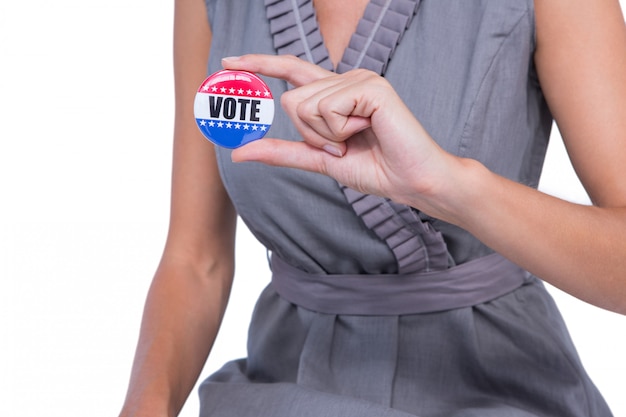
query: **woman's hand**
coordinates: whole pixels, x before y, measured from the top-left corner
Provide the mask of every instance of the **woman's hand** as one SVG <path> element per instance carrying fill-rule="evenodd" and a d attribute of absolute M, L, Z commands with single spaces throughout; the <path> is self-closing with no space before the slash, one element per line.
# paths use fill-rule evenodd
<path fill-rule="evenodd" d="M 297 87 L 283 94 L 281 101 L 283 107 L 304 139 L 300 142 L 271 139 L 256 141 L 232 152 L 233 161 L 257 161 L 273 165 L 297 168 L 329 175 L 342 184 L 365 193 L 385 196 L 402 203 L 415 205 L 420 196 L 431 196 L 438 193 L 458 164 L 457 158 L 443 151 L 430 137 L 386 80 L 373 72 L 365 70 L 356 70 L 339 75 L 294 57 L 282 56 L 248 55 L 241 57 L 223 59 L 223 66 L 228 69 L 245 70 L 284 80 Z"/>

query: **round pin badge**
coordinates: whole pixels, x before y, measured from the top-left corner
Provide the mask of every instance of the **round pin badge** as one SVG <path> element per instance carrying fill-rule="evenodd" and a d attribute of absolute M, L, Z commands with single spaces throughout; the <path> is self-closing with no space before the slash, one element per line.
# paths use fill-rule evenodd
<path fill-rule="evenodd" d="M 198 128 L 207 139 L 217 145 L 228 148 L 236 148 L 255 140 L 261 139 L 267 132 L 271 126 L 274 114 L 274 104 L 273 97 L 268 87 L 263 80 L 254 74 L 244 71 L 222 70 L 208 77 L 200 86 L 196 94 L 194 105 L 194 112 Z"/>

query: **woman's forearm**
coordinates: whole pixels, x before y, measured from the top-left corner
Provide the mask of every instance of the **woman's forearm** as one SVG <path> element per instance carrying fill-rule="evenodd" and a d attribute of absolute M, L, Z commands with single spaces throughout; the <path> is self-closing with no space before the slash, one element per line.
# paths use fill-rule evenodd
<path fill-rule="evenodd" d="M 216 336 L 226 305 L 232 281 L 232 265 L 217 266 L 208 272 L 202 272 L 194 268 L 165 260 L 161 264 L 151 287 L 147 298 L 127 396 L 120 416 L 126 417 L 161 416 L 174 416 L 179 412 L 196 381 L 199 375 Z"/>
<path fill-rule="evenodd" d="M 601 307 L 624 314 L 626 310 L 626 208 L 587 206 L 571 203 L 554 197 L 496 175 L 475 161 L 464 160 L 455 185 L 450 187 L 440 206 L 439 216 L 468 230 L 487 245 L 551 284 L 581 299 Z"/>

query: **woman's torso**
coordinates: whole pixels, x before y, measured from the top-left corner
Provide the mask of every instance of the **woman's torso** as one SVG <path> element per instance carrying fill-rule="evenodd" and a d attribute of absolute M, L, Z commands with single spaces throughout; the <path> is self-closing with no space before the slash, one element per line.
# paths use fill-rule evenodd
<path fill-rule="evenodd" d="M 481 0 L 463 1 L 445 0 L 413 2 L 406 0 L 372 1 L 342 61 L 338 66 L 341 73 L 356 64 L 383 73 L 434 139 L 446 150 L 460 156 L 478 159 L 495 173 L 531 186 L 537 186 L 551 125 L 551 118 L 540 89 L 533 66 L 534 36 L 534 15 L 532 0 Z M 336 182 L 322 175 L 284 168 L 269 167 L 254 163 L 232 164 L 228 149 L 217 149 L 222 178 L 238 212 L 254 234 L 267 248 L 294 266 L 314 273 L 394 273 L 397 269 L 395 258 L 385 243 L 365 227 L 349 205 Z M 214 36 L 209 67 L 210 72 L 220 69 L 220 57 L 250 53 L 292 53 L 332 70 L 332 64 L 324 48 L 311 1 L 265 0 L 267 4 L 244 1 L 214 2 L 207 2 Z M 421 215 L 443 233 L 450 252 L 456 263 L 463 263 L 487 254 L 491 251 L 465 231 L 457 227 Z M 299 136 L 283 111 L 278 108 L 269 136 L 298 141 Z M 275 98 L 289 87 L 282 80 L 266 79 Z M 385 60 L 395 35 L 401 38 L 390 59 Z M 417 7 L 415 16 L 402 20 L 402 13 Z M 406 21 L 408 25 L 405 31 L 397 25 Z M 244 21 L 245 25 L 231 24 Z"/>

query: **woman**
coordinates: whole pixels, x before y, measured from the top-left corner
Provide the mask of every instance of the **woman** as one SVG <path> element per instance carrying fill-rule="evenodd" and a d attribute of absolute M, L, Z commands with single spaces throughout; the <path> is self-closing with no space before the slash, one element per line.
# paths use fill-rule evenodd
<path fill-rule="evenodd" d="M 618 1 L 505 0 L 439 1 L 381 0 L 345 2 L 270 0 L 266 2 L 176 0 L 175 15 L 176 116 L 171 221 L 166 247 L 147 300 L 140 338 L 123 416 L 161 416 L 177 414 L 194 384 L 211 347 L 226 305 L 234 269 L 233 245 L 236 214 L 241 215 L 257 238 L 272 252 L 273 283 L 261 295 L 250 327 L 248 359 L 229 363 L 202 385 L 201 416 L 287 415 L 494 416 L 610 416 L 610 411 L 581 366 L 558 311 L 536 276 L 588 302 L 621 313 L 626 313 L 626 182 L 620 180 L 626 154 L 626 32 Z M 192 103 L 197 88 L 208 72 L 223 67 L 264 74 L 275 97 L 281 96 L 284 112 L 277 112 L 270 136 L 283 140 L 263 139 L 231 152 L 207 144 L 194 125 Z M 535 191 L 553 116 L 558 124 L 577 172 L 594 204 L 591 208 L 572 204 Z"/>

